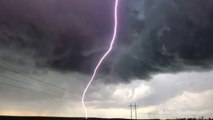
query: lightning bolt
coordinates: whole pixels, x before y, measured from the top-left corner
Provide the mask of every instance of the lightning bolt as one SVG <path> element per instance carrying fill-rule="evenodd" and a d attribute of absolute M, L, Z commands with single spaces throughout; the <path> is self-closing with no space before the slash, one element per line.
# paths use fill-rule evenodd
<path fill-rule="evenodd" d="M 85 115 L 86 120 L 88 116 L 87 109 L 84 102 L 85 96 L 86 93 L 89 87 L 94 79 L 96 75 L 97 71 L 105 58 L 108 56 L 112 49 L 117 35 L 117 29 L 118 15 L 117 17 L 118 6 L 119 0 L 115 0 L 114 9 L 114 28 L 113 35 L 111 40 L 110 45 L 107 51 L 106 52 L 101 58 L 97 64 L 93 72 L 92 76 L 87 85 L 85 89 L 84 90 L 82 97 L 82 104 L 85 114 Z"/>

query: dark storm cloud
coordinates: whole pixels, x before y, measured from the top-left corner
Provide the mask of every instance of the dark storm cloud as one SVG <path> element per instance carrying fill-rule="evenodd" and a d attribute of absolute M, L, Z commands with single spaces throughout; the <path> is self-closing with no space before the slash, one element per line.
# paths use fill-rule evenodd
<path fill-rule="evenodd" d="M 123 1 L 119 11 L 120 13 L 119 35 L 117 41 L 116 48 L 109 58 L 105 62 L 102 68 L 103 74 L 111 74 L 126 79 L 135 77 L 144 78 L 148 78 L 153 74 L 164 72 L 176 72 L 186 70 L 206 70 L 212 68 L 212 53 L 213 25 L 211 22 L 213 18 L 212 6 L 213 2 L 209 0 L 202 2 L 202 0 L 163 0 L 159 1 L 149 0 L 135 0 L 133 1 L 124 1 L 129 4 L 128 9 Z M 72 0 L 36 0 L 32 1 L 24 0 L 16 1 L 8 0 L 6 1 L 0 1 L 0 49 L 6 51 L 14 51 L 29 57 L 33 59 L 37 67 L 46 67 L 60 71 L 75 71 L 83 73 L 91 73 L 94 66 L 97 61 L 106 49 L 112 33 L 112 22 L 113 24 L 112 14 L 113 0 L 107 0 L 103 1 L 95 0 L 90 0 L 89 2 Z M 14 61 L 11 52 L 5 52 L 1 59 L 6 60 Z M 24 59 L 15 64 L 25 64 Z"/>
<path fill-rule="evenodd" d="M 2 50 L 11 50 L 27 55 L 35 60 L 37 66 L 48 67 L 53 68 L 59 70 L 69 70 L 82 72 L 86 72 L 90 71 L 95 62 L 91 61 L 96 61 L 106 48 L 106 44 L 112 31 L 111 26 L 112 20 L 112 5 L 113 1 L 108 1 L 90 0 L 88 3 L 83 0 L 59 0 L 39 0 L 31 1 L 25 0 L 15 1 L 9 0 L 7 1 L 0 1 L 0 13 L 1 18 L 0 23 L 0 45 Z M 88 67 L 83 67 L 86 65 Z"/>
<path fill-rule="evenodd" d="M 142 9 L 138 9 L 139 4 L 132 4 L 131 9 L 132 15 L 130 19 L 131 29 L 131 33 L 129 34 L 129 38 L 132 42 L 132 46 L 127 50 L 120 55 L 121 57 L 117 60 L 116 69 L 119 76 L 126 78 L 137 77 L 142 78 L 146 78 L 153 74 L 165 72 L 175 72 L 189 70 L 206 70 L 212 68 L 213 52 L 212 46 L 213 44 L 213 25 L 211 21 L 213 20 L 213 2 L 210 0 L 204 2 L 201 0 L 162 0 L 158 1 L 152 0 L 147 0 L 143 1 L 139 0 L 134 2 L 143 3 L 139 7 Z"/>

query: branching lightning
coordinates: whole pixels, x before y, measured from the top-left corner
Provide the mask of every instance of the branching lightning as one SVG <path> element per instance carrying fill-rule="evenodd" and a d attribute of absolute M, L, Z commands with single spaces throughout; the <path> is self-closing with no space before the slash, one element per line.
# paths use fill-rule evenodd
<path fill-rule="evenodd" d="M 115 0 L 114 11 L 114 27 L 113 34 L 110 45 L 107 51 L 106 52 L 101 58 L 97 64 L 93 72 L 92 76 L 85 89 L 84 90 L 82 97 L 82 104 L 85 114 L 86 120 L 88 116 L 87 112 L 87 109 L 84 102 L 85 96 L 86 93 L 89 87 L 94 79 L 96 75 L 97 71 L 105 58 L 108 56 L 112 49 L 117 35 L 117 29 L 118 15 L 117 17 L 118 6 L 119 0 Z"/>

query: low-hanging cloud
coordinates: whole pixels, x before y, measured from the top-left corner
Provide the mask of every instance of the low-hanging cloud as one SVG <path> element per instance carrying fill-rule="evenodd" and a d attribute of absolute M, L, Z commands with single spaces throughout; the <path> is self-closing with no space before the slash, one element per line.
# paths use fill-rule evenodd
<path fill-rule="evenodd" d="M 213 13 L 211 11 L 213 3 L 212 1 L 207 1 L 204 3 L 200 0 L 194 0 L 196 1 L 189 0 L 185 1 L 165 0 L 158 1 L 150 0 L 145 0 L 143 1 L 139 0 L 135 1 L 136 5 L 133 4 L 132 11 L 132 15 L 130 19 L 130 24 L 132 25 L 129 36 L 129 41 L 132 41 L 132 45 L 126 51 L 122 52 L 118 60 L 115 68 L 117 72 L 118 76 L 121 76 L 125 78 L 132 78 L 137 77 L 146 79 L 150 77 L 150 75 L 158 73 L 186 71 L 201 70 L 207 70 L 212 68 L 213 51 L 212 46 L 213 30 L 212 17 Z M 138 8 L 139 3 L 142 3 L 140 7 Z"/>

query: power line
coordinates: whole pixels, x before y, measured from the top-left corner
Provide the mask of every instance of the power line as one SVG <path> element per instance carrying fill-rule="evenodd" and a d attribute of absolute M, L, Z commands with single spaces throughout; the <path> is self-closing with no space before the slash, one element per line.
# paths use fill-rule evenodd
<path fill-rule="evenodd" d="M 39 79 L 29 76 L 26 75 L 20 72 L 7 68 L 3 66 L 0 66 L 0 68 L 1 68 L 8 71 L 12 72 L 19 75 L 32 80 L 38 81 L 49 86 L 59 89 L 68 91 L 73 92 L 71 90 L 60 87 L 59 87 L 56 85 L 52 84 L 48 82 L 43 81 Z"/>
<path fill-rule="evenodd" d="M 130 118 L 133 119 L 133 110 L 134 110 L 135 119 L 137 119 L 137 104 L 135 103 L 136 104 L 131 104 L 129 105 L 130 109 Z M 135 109 L 133 109 L 133 108 L 134 108 Z"/>
<path fill-rule="evenodd" d="M 5 76 L 0 74 L 0 77 L 5 78 L 9 80 L 16 81 L 17 82 L 24 83 L 26 85 L 34 86 L 35 87 L 39 87 L 33 84 L 31 84 L 27 82 L 16 79 Z M 61 94 L 58 92 L 57 92 L 57 93 Z M 44 86 L 43 88 L 45 88 Z M 48 90 L 47 88 L 46 90 Z"/>
<path fill-rule="evenodd" d="M 131 104 L 129 105 L 130 109 L 130 117 L 132 120 L 132 109 L 133 105 Z"/>
<path fill-rule="evenodd" d="M 61 98 L 62 97 L 54 94 L 52 94 L 40 91 L 38 91 L 28 88 L 22 87 L 15 85 L 0 81 L 0 85 L 5 85 L 11 87 L 22 89 L 24 89 L 28 90 L 32 92 L 38 93 L 38 92 L 43 94 L 44 95 L 49 95 L 47 96 L 51 95 L 49 96 L 55 96 L 59 97 L 62 99 L 60 100 L 69 101 L 67 102 L 65 103 L 71 106 L 73 105 L 69 103 L 70 101 L 66 99 L 70 99 L 72 98 L 64 97 Z"/>
<path fill-rule="evenodd" d="M 12 87 L 23 89 L 29 90 L 33 92 L 38 92 L 46 95 L 57 96 L 55 94 L 51 94 L 46 92 L 36 91 L 33 89 L 28 88 L 24 87 L 22 87 L 11 84 L 1 81 L 0 83 L 2 86 L 2 84 Z"/>
<path fill-rule="evenodd" d="M 135 110 L 135 119 L 137 120 L 137 106 L 136 102 L 134 106 Z"/>
<path fill-rule="evenodd" d="M 17 88 L 22 89 L 30 90 L 32 92 L 36 92 L 37 93 L 38 92 L 43 94 L 48 95 L 60 97 L 62 96 L 60 96 L 53 94 L 48 93 L 40 91 L 36 91 L 32 89 L 18 86 L 4 82 L 0 81 L 0 85 L 4 85 L 3 84 L 8 86 Z M 70 99 L 72 98 L 63 97 L 64 99 L 61 100 L 69 101 L 65 99 Z M 71 105 L 69 103 L 66 104 Z"/>
<path fill-rule="evenodd" d="M 23 87 L 15 85 L 9 83 L 3 82 L 5 81 L 0 81 L 0 84 L 2 84 L 12 87 L 14 87 L 22 89 L 30 90 L 32 92 L 43 93 L 41 94 L 49 95 L 62 98 L 70 99 L 72 99 L 68 97 L 64 97 L 58 94 L 54 94 L 47 92 L 34 90 L 34 89 Z M 8 77 L 8 79 L 9 79 L 9 78 Z"/>

